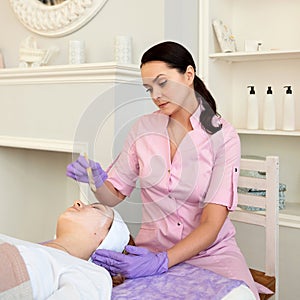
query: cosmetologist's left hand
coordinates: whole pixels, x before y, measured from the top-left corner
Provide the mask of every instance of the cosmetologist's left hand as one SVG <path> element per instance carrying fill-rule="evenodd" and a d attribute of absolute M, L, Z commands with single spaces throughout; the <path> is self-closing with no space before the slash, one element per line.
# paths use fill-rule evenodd
<path fill-rule="evenodd" d="M 109 271 L 112 276 L 114 276 L 118 274 L 122 274 L 126 278 L 135 278 L 153 275 L 162 274 L 168 270 L 168 259 L 167 252 L 154 253 L 144 248 L 133 246 L 126 246 L 125 249 L 128 253 L 127 255 L 109 250 L 99 249 L 94 252 L 91 258 L 94 263 L 98 265 L 103 267 Z"/>

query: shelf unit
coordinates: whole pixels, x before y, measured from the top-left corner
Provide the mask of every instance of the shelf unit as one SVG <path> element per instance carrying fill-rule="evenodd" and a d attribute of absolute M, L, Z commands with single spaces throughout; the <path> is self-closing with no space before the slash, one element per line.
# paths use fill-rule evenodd
<path fill-rule="evenodd" d="M 287 202 L 286 207 L 282 212 L 280 210 L 279 215 L 279 225 L 283 226 L 296 228 L 300 228 L 300 204 L 298 203 L 288 203 Z"/>
<path fill-rule="evenodd" d="M 286 208 L 280 211 L 280 225 L 295 228 L 300 228 L 300 163 L 298 157 L 300 146 L 300 120 L 296 121 L 296 131 L 284 131 L 280 129 L 282 121 L 281 108 L 284 90 L 283 85 L 292 85 L 296 101 L 296 115 L 300 114 L 300 105 L 297 98 L 300 93 L 300 75 L 299 71 L 300 65 L 300 39 L 294 37 L 298 20 L 296 12 L 300 9 L 300 3 L 291 0 L 289 10 L 293 12 L 279 28 L 272 20 L 275 15 L 277 19 L 283 13 L 282 4 L 267 0 L 262 2 L 258 0 L 249 1 L 243 0 L 200 0 L 199 5 L 200 34 L 199 41 L 199 64 L 201 77 L 217 101 L 218 110 L 223 117 L 229 121 L 237 128 L 241 141 L 243 155 L 278 155 L 280 159 L 280 182 L 287 184 L 287 193 Z M 267 86 L 271 85 L 275 95 L 277 115 L 277 130 L 270 131 L 264 130 L 249 130 L 244 127 L 246 118 L 248 85 L 254 85 L 260 102 L 260 126 L 262 118 L 262 102 Z M 220 19 L 231 28 L 236 38 L 238 51 L 230 53 L 221 53 L 211 24 L 214 19 Z M 244 52 L 243 42 L 247 39 L 262 40 L 263 46 L 262 51 L 252 52 Z M 266 26 L 266 22 L 272 22 L 273 26 Z M 268 15 L 260 13 L 268 10 Z"/>
<path fill-rule="evenodd" d="M 115 82 L 119 83 L 135 81 L 139 80 L 140 72 L 138 65 L 128 64 L 119 64 L 116 62 L 106 62 L 104 63 L 89 63 L 73 65 L 62 65 L 44 66 L 33 68 L 12 68 L 0 69 L 0 85 L 25 85 L 30 84 L 34 85 L 38 84 L 75 83 L 95 83 Z"/>
<path fill-rule="evenodd" d="M 210 53 L 209 58 L 217 60 L 221 60 L 229 62 L 237 62 L 254 61 L 281 60 L 300 59 L 300 50 L 272 50 L 270 51 L 245 52 L 239 51 L 241 52 L 223 53 L 217 53 L 211 54 Z"/>
<path fill-rule="evenodd" d="M 237 132 L 240 134 L 257 135 L 264 135 L 283 136 L 296 136 L 300 137 L 300 132 L 299 130 L 295 131 L 291 131 L 275 130 L 252 130 L 241 128 L 237 128 Z"/>

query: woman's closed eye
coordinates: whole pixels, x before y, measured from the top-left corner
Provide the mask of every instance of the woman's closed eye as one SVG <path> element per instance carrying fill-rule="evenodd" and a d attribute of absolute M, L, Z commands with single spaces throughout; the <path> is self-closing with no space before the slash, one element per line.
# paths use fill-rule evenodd
<path fill-rule="evenodd" d="M 161 86 L 161 88 L 165 86 L 167 84 L 168 80 L 166 79 L 164 79 L 157 83 L 160 88 Z M 147 93 L 151 93 L 153 92 L 153 88 L 149 86 L 150 87 L 146 86 L 145 85 L 146 91 Z"/>
<path fill-rule="evenodd" d="M 95 209 L 102 211 L 104 211 L 105 210 L 103 205 L 99 203 L 93 203 L 95 204 L 91 204 L 90 206 Z"/>
<path fill-rule="evenodd" d="M 147 88 L 146 91 L 146 93 L 152 93 L 153 89 L 151 88 Z"/>
<path fill-rule="evenodd" d="M 101 210 L 100 208 L 96 206 L 92 206 L 94 209 Z"/>
<path fill-rule="evenodd" d="M 160 87 L 164 87 L 166 85 L 167 81 L 167 79 L 163 80 L 158 83 Z"/>

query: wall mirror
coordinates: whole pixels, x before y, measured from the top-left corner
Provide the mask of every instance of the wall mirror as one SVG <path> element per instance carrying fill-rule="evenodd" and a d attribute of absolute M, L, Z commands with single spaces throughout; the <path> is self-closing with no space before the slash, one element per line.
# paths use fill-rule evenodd
<path fill-rule="evenodd" d="M 40 35 L 51 37 L 57 37 L 69 34 L 77 30 L 89 22 L 101 9 L 108 0 L 9 0 L 12 9 L 20 22 L 31 31 Z"/>

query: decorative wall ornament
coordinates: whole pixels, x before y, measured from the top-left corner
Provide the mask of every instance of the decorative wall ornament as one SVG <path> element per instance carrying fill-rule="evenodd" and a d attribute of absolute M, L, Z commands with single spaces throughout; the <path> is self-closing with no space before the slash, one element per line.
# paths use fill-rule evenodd
<path fill-rule="evenodd" d="M 119 35 L 115 37 L 115 46 L 114 44 L 115 50 L 115 61 L 119 63 L 127 64 L 131 64 L 132 62 L 132 40 L 131 36 L 129 36 Z"/>
<path fill-rule="evenodd" d="M 213 20 L 213 25 L 214 31 L 220 47 L 221 51 L 225 53 L 235 52 L 237 50 L 236 47 L 235 37 L 233 35 L 230 28 L 220 20 L 215 19 L 217 20 Z"/>
<path fill-rule="evenodd" d="M 101 9 L 108 0 L 67 0 L 59 4 L 48 6 L 37 0 L 9 0 L 12 8 L 21 23 L 27 28 L 33 32 L 44 36 L 55 37 L 67 35 L 77 30 L 89 22 Z"/>
<path fill-rule="evenodd" d="M 53 46 L 48 49 L 44 49 L 38 48 L 36 38 L 32 36 L 28 36 L 24 41 L 22 41 L 19 51 L 19 67 L 23 68 L 32 67 L 39 67 L 47 64 L 50 59 L 55 52 L 56 54 L 59 50 L 58 47 Z"/>

